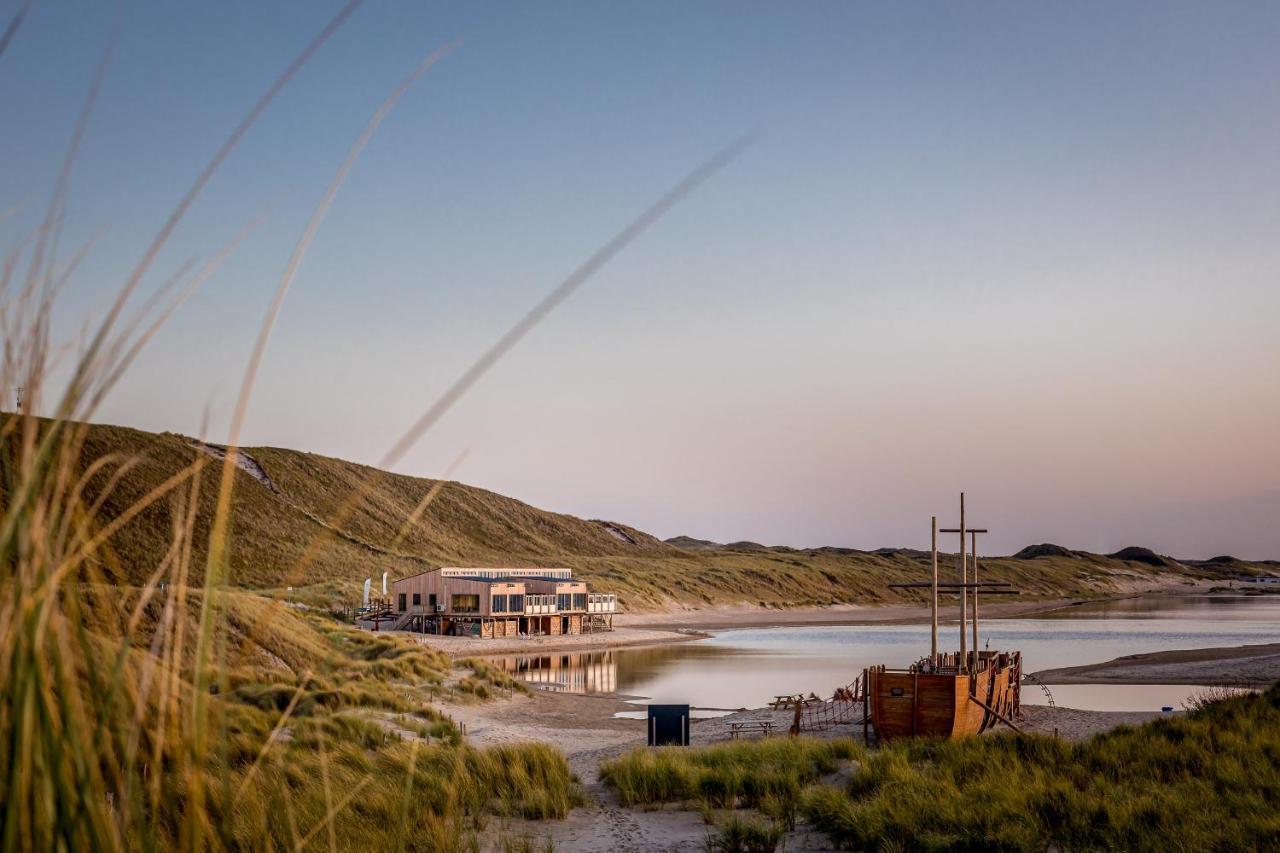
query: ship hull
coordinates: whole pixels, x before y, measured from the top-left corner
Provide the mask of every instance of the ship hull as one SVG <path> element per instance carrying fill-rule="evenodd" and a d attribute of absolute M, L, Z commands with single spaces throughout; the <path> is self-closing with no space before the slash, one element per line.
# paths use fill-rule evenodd
<path fill-rule="evenodd" d="M 930 673 L 918 669 L 898 671 L 878 667 L 868 670 L 867 683 L 871 722 L 880 740 L 885 741 L 903 737 L 951 738 L 977 734 L 999 723 L 1001 716 L 1008 720 L 1018 709 L 1018 653 L 984 655 L 981 668 L 975 673 L 954 672 Z"/>

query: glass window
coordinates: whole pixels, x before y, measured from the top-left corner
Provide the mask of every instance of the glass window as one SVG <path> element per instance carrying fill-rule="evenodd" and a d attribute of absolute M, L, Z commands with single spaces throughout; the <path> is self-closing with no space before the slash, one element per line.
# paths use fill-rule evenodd
<path fill-rule="evenodd" d="M 416 592 L 412 596 L 413 600 L 412 602 L 414 606 L 421 606 L 421 593 Z"/>
<path fill-rule="evenodd" d="M 506 612 L 507 606 L 507 595 L 494 595 L 492 598 L 492 612 Z"/>
<path fill-rule="evenodd" d="M 401 593 L 398 597 L 398 611 L 403 612 L 407 609 L 406 604 L 406 594 Z"/>
<path fill-rule="evenodd" d="M 480 608 L 479 603 L 480 598 L 478 594 L 453 594 L 451 597 L 451 608 L 454 613 L 478 613 Z"/>
<path fill-rule="evenodd" d="M 573 593 L 573 610 L 586 610 L 587 597 L 586 593 Z"/>
<path fill-rule="evenodd" d="M 523 612 L 525 608 L 524 595 L 520 594 L 513 594 L 509 596 L 510 602 L 510 607 L 509 612 Z"/>
<path fill-rule="evenodd" d="M 571 594 L 557 594 L 556 598 L 557 600 L 557 608 L 560 610 L 569 610 L 570 608 Z"/>

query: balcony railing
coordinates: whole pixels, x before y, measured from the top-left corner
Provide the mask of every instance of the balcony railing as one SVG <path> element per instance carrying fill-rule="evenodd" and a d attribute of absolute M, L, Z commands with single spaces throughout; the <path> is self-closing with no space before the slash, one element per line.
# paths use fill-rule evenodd
<path fill-rule="evenodd" d="M 611 613 L 616 612 L 616 594 L 588 594 L 587 605 L 587 613 Z"/>
<path fill-rule="evenodd" d="M 556 595 L 552 594 L 546 594 L 544 595 L 526 595 L 524 613 L 527 614 L 554 614 L 558 612 L 556 604 Z"/>

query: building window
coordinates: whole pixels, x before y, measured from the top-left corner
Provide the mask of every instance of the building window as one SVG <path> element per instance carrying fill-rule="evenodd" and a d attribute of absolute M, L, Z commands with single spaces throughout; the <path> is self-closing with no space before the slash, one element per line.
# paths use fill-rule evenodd
<path fill-rule="evenodd" d="M 586 593 L 573 593 L 573 610 L 586 610 L 587 597 Z"/>
<path fill-rule="evenodd" d="M 506 612 L 507 608 L 507 595 L 494 595 L 492 598 L 492 612 Z"/>
<path fill-rule="evenodd" d="M 421 604 L 421 593 L 415 592 L 412 597 L 413 599 L 412 603 L 415 607 L 419 607 Z"/>
<path fill-rule="evenodd" d="M 401 593 L 398 597 L 398 611 L 403 612 L 407 609 L 406 600 L 408 595 Z"/>
<path fill-rule="evenodd" d="M 525 606 L 525 596 L 522 594 L 513 594 L 509 596 L 510 600 L 510 608 L 509 612 L 524 612 Z"/>
<path fill-rule="evenodd" d="M 480 608 L 479 600 L 480 598 L 478 594 L 453 594 L 451 597 L 451 610 L 455 613 L 478 613 Z"/>
<path fill-rule="evenodd" d="M 571 594 L 557 594 L 557 609 L 566 611 L 571 608 Z"/>

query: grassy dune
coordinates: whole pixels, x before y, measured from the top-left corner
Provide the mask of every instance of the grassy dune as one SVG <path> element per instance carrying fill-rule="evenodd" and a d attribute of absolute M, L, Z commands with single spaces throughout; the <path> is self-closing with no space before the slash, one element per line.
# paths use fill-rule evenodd
<path fill-rule="evenodd" d="M 276 591 L 295 586 L 291 597 L 318 604 L 353 598 L 363 578 L 389 572 L 393 578 L 441 565 L 567 565 L 602 588 L 620 592 L 625 608 L 639 610 L 745 603 L 774 607 L 923 600 L 923 595 L 887 590 L 886 583 L 927 578 L 928 554 L 904 549 L 879 550 L 767 548 L 749 543 L 723 546 L 684 539 L 680 548 L 622 524 L 591 521 L 535 508 L 512 498 L 466 485 L 394 474 L 332 458 L 277 448 L 250 448 L 246 451 L 270 480 L 265 484 L 244 471 L 236 471 L 229 562 L 229 582 L 244 589 Z M 1019 556 L 984 559 L 984 577 L 1012 581 L 1029 596 L 1098 595 L 1125 589 L 1276 568 L 1236 562 L 1181 563 L 1138 551 L 1116 558 L 1050 547 Z M 215 460 L 183 436 L 96 425 L 86 428 L 81 465 L 115 454 L 132 461 L 128 477 L 114 482 L 110 466 L 88 481 L 86 496 L 93 500 L 103 491 L 102 515 L 112 518 L 197 459 Z M 168 546 L 176 516 L 173 502 L 159 502 L 119 531 L 98 556 L 105 574 L 122 585 L 139 585 Z M 206 478 L 195 495 L 193 580 L 198 582 L 216 504 L 217 480 Z"/>
<path fill-rule="evenodd" d="M 581 796 L 563 755 L 538 743 L 482 749 L 470 747 L 433 700 L 472 701 L 509 686 L 506 675 L 477 664 L 467 676 L 457 680 L 446 657 L 400 637 L 370 634 L 253 594 L 228 591 L 212 604 L 221 621 L 217 655 L 203 659 L 195 655 L 203 593 L 192 591 L 184 621 L 162 602 L 114 593 L 101 585 L 65 587 L 63 597 L 82 628 L 70 637 L 67 623 L 57 624 L 58 635 L 23 636 L 0 667 L 8 701 L 0 706 L 0 730 L 16 736 L 25 713 L 13 701 L 58 676 L 22 654 L 44 646 L 45 656 L 73 653 L 79 687 L 63 684 L 64 694 L 43 696 L 57 711 L 0 757 L 0 802 L 8 804 L 0 823 L 8 849 L 50 849 L 60 842 L 82 848 L 166 849 L 173 845 L 279 849 L 313 846 L 444 851 L 466 850 L 489 817 L 563 818 Z M 202 675 L 209 694 L 198 712 L 194 688 Z M 68 723 L 87 740 L 66 744 Z M 116 814 L 112 802 L 129 802 L 131 814 Z M 178 664 L 165 653 L 177 645 L 184 649 Z M 200 790 L 200 807 L 193 812 L 193 791 Z"/>
<path fill-rule="evenodd" d="M 768 740 L 697 749 L 638 750 L 602 766 L 602 778 L 628 803 L 682 802 L 699 809 L 752 808 L 785 825 L 797 812 L 844 850 L 1267 850 L 1280 846 L 1280 814 L 1273 805 L 1280 799 L 1280 684 L 1263 693 L 1214 701 L 1182 717 L 1161 719 L 1140 727 L 1122 727 L 1077 745 L 1043 736 L 1000 735 L 949 741 L 907 741 L 866 753 L 859 744 L 804 739 Z M 814 781 L 845 758 L 852 759 L 845 782 Z"/>

